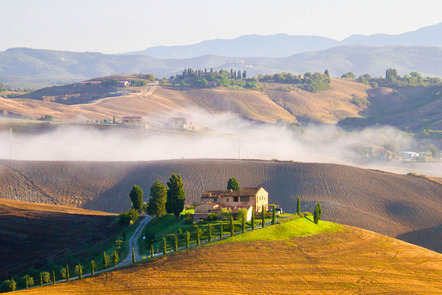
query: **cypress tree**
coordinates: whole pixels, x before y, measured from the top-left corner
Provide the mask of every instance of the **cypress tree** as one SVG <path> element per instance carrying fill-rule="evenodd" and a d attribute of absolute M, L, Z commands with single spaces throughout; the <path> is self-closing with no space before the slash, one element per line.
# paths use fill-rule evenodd
<path fill-rule="evenodd" d="M 252 211 L 252 217 L 251 222 L 252 230 L 255 230 L 255 209 L 253 206 Z"/>
<path fill-rule="evenodd" d="M 233 216 L 231 216 L 230 219 L 230 230 L 231 238 L 234 234 L 234 227 L 233 220 Z"/>
<path fill-rule="evenodd" d="M 243 216 L 241 220 L 242 224 L 241 222 L 242 233 L 246 232 L 245 231 L 245 221 L 246 217 Z"/>
<path fill-rule="evenodd" d="M 114 251 L 111 255 L 112 261 L 115 269 L 119 261 L 119 256 L 116 250 L 114 250 Z"/>
<path fill-rule="evenodd" d="M 83 266 L 80 264 L 78 264 L 75 269 L 75 270 L 79 277 L 79 279 L 82 279 L 83 270 Z"/>
<path fill-rule="evenodd" d="M 187 231 L 186 230 L 185 237 L 186 248 L 189 249 L 190 239 L 190 233 Z"/>
<path fill-rule="evenodd" d="M 137 210 L 138 211 L 142 208 L 143 204 L 143 193 L 142 188 L 135 184 L 130 192 L 130 198 L 132 202 L 133 208 Z"/>
<path fill-rule="evenodd" d="M 322 218 L 322 209 L 320 203 L 319 202 L 317 203 L 318 209 L 318 219 L 321 220 Z"/>
<path fill-rule="evenodd" d="M 262 205 L 261 220 L 262 218 L 262 228 L 266 227 L 265 226 L 265 222 L 266 212 L 264 205 Z"/>
<path fill-rule="evenodd" d="M 208 240 L 209 243 L 212 242 L 212 224 L 209 224 L 208 227 L 208 237 L 209 235 Z"/>
<path fill-rule="evenodd" d="M 299 215 L 301 212 L 301 204 L 299 196 L 297 198 L 297 214 Z"/>
<path fill-rule="evenodd" d="M 94 276 L 95 272 L 95 270 L 96 264 L 94 260 L 91 260 L 91 276 Z"/>
<path fill-rule="evenodd" d="M 275 225 L 276 221 L 276 205 L 273 205 L 272 216 L 272 220 L 271 224 L 274 225 Z"/>
<path fill-rule="evenodd" d="M 319 220 L 319 213 L 318 206 L 316 203 L 315 209 L 313 213 L 314 221 L 315 224 L 318 224 Z"/>
<path fill-rule="evenodd" d="M 223 239 L 223 225 L 221 221 L 220 224 L 220 240 Z"/>
<path fill-rule="evenodd" d="M 197 246 L 200 246 L 200 234 L 199 227 L 196 225 L 195 224 L 196 234 L 197 242 Z"/>
<path fill-rule="evenodd" d="M 178 237 L 176 234 L 174 237 L 174 251 L 177 252 L 178 250 Z"/>
<path fill-rule="evenodd" d="M 163 248 L 163 254 L 166 255 L 167 249 L 167 245 L 165 237 L 163 237 L 162 250 Z"/>
<path fill-rule="evenodd" d="M 42 272 L 40 272 L 40 286 L 43 286 L 43 279 Z"/>
<path fill-rule="evenodd" d="M 66 279 L 68 283 L 70 279 L 69 268 L 68 263 L 66 266 Z"/>
<path fill-rule="evenodd" d="M 54 285 L 56 282 L 55 273 L 54 269 L 52 273 L 52 279 Z"/>
<path fill-rule="evenodd" d="M 106 253 L 105 251 L 103 254 L 103 268 L 106 269 L 109 267 L 109 257 Z"/>
<path fill-rule="evenodd" d="M 150 248 L 151 254 L 151 258 L 155 257 L 154 256 L 154 247 L 152 243 L 151 242 Z"/>
<path fill-rule="evenodd" d="M 136 258 L 134 248 L 132 250 L 132 263 L 135 263 L 136 262 Z"/>
<path fill-rule="evenodd" d="M 29 289 L 28 279 L 28 275 L 26 273 L 25 278 L 26 289 Z"/>
<path fill-rule="evenodd" d="M 180 175 L 173 173 L 168 182 L 167 183 L 168 190 L 167 191 L 167 196 L 166 205 L 165 205 L 167 213 L 173 213 L 178 221 L 180 214 L 184 208 L 185 197 L 184 184 L 182 180 Z"/>

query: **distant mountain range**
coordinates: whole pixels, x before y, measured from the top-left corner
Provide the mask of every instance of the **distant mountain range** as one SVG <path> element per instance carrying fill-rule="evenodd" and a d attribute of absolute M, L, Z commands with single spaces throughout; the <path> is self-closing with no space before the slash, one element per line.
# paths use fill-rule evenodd
<path fill-rule="evenodd" d="M 219 40 L 205 41 L 196 45 L 167 47 L 154 47 L 135 54 L 108 55 L 99 53 L 59 51 L 24 48 L 12 48 L 0 53 L 0 82 L 16 88 L 39 88 L 47 86 L 64 84 L 112 74 L 152 73 L 161 78 L 181 73 L 184 68 L 205 69 L 203 68 L 247 70 L 249 76 L 260 74 L 271 74 L 279 72 L 290 72 L 294 74 L 302 74 L 306 72 L 322 72 L 327 68 L 333 77 L 352 71 L 357 75 L 368 73 L 374 75 L 384 74 L 386 68 L 396 68 L 400 74 L 417 71 L 424 75 L 442 76 L 442 23 L 399 35 L 386 35 L 382 34 L 367 36 L 354 35 L 340 42 L 322 37 L 277 35 L 271 36 L 250 35 L 230 40 Z"/>
<path fill-rule="evenodd" d="M 131 52 L 125 54 L 136 55 L 140 54 L 160 58 L 190 58 L 205 55 L 218 55 L 238 57 L 248 56 L 251 57 L 285 57 L 302 52 L 323 50 L 338 46 L 353 45 L 380 46 L 431 46 L 442 47 L 442 23 L 426 27 L 413 31 L 397 35 L 377 34 L 368 36 L 360 35 L 353 35 L 341 41 L 339 41 L 328 38 L 316 36 L 301 36 L 281 34 L 267 36 L 253 35 L 248 35 L 229 40 L 219 39 L 203 41 L 197 44 L 182 46 L 161 46 L 151 47 L 141 51 Z"/>

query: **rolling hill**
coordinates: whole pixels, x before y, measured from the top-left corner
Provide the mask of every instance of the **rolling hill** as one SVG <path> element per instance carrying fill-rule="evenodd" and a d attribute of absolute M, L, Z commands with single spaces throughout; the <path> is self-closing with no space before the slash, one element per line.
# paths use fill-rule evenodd
<path fill-rule="evenodd" d="M 424 87 L 408 87 L 394 89 L 382 87 L 373 89 L 361 83 L 345 79 L 331 79 L 331 89 L 314 93 L 285 84 L 267 83 L 263 91 L 245 90 L 237 90 L 224 88 L 206 89 L 162 87 L 156 87 L 154 92 L 146 94 L 150 86 L 140 87 L 116 88 L 91 85 L 87 86 L 79 86 L 75 84 L 41 89 L 14 99 L 0 99 L 0 111 L 6 114 L 37 119 L 46 115 L 52 115 L 56 121 L 73 122 L 82 122 L 116 118 L 120 121 L 122 116 L 138 115 L 153 124 L 159 116 L 179 113 L 190 116 L 198 110 L 211 114 L 230 112 L 244 118 L 260 122 L 274 123 L 279 120 L 288 123 L 313 123 L 339 124 L 347 128 L 359 128 L 378 124 L 392 126 L 404 130 L 418 132 L 425 129 L 442 130 L 441 110 L 442 98 L 442 86 Z M 353 102 L 354 95 L 367 100 L 369 104 L 360 106 Z M 123 76 L 129 79 L 135 79 L 135 76 Z M 204 126 L 206 122 L 200 122 Z"/>
<path fill-rule="evenodd" d="M 140 185 L 145 192 L 146 197 L 152 183 L 156 179 L 166 182 L 172 173 L 178 173 L 182 176 L 187 194 L 186 204 L 198 202 L 203 191 L 207 189 L 223 189 L 228 179 L 233 176 L 237 177 L 241 186 L 263 186 L 269 193 L 270 202 L 278 203 L 288 212 L 295 210 L 297 195 L 302 199 L 302 211 L 312 211 L 317 200 L 323 204 L 324 219 L 372 230 L 392 237 L 411 232 L 434 228 L 426 239 L 418 239 L 413 236 L 407 236 L 405 240 L 442 252 L 440 223 L 442 219 L 442 184 L 429 179 L 332 164 L 307 163 L 249 160 L 179 160 L 144 162 L 35 162 L 8 161 L 2 160 L 0 164 L 0 198 L 16 199 L 33 202 L 75 206 L 82 208 L 110 212 L 120 212 L 129 208 L 128 193 L 134 184 Z"/>
<path fill-rule="evenodd" d="M 0 83 L 17 88 L 39 88 L 75 82 L 101 76 L 106 76 L 116 73 L 120 74 L 151 73 L 160 78 L 182 73 L 184 68 L 205 69 L 203 68 L 247 70 L 248 76 L 286 72 L 297 74 L 328 70 L 333 77 L 352 71 L 357 75 L 368 73 L 374 77 L 384 73 L 386 68 L 396 68 L 401 75 L 416 71 L 424 75 L 437 76 L 442 76 L 442 48 L 438 47 L 408 46 L 385 46 L 377 47 L 349 45 L 336 47 L 319 51 L 310 51 L 296 54 L 281 58 L 261 57 L 230 57 L 214 55 L 208 55 L 184 59 L 159 59 L 144 55 L 109 55 L 98 53 L 84 53 L 23 48 L 12 48 L 0 53 Z"/>
<path fill-rule="evenodd" d="M 121 230 L 118 224 L 113 223 L 115 219 L 114 214 L 58 205 L 39 204 L 5 199 L 0 199 L 0 262 L 2 266 L 0 270 L 0 280 L 2 281 L 12 274 L 18 274 L 32 267 L 38 268 L 47 265 L 48 261 L 53 261 L 57 259 L 65 259 L 69 257 L 81 258 L 85 252 L 84 245 L 91 249 L 105 245 L 110 242 L 114 242 L 115 238 Z"/>
<path fill-rule="evenodd" d="M 285 235 L 281 240 L 278 228 L 297 227 L 296 221 L 243 234 L 223 243 L 218 243 L 173 254 L 123 269 L 72 282 L 28 290 L 21 292 L 28 294 L 95 294 L 99 293 L 114 294 L 138 294 L 142 293 L 173 294 L 309 294 L 319 292 L 326 294 L 349 293 L 368 294 L 383 293 L 398 294 L 411 293 L 423 293 L 436 294 L 442 290 L 440 279 L 442 255 L 435 252 L 362 229 L 347 227 L 342 231 L 325 233 L 303 237 Z M 252 235 L 256 236 L 252 241 L 240 242 L 236 239 Z"/>

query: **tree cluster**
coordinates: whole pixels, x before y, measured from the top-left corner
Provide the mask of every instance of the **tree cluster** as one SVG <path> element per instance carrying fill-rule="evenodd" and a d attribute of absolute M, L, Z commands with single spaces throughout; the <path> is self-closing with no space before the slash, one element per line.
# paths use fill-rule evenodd
<path fill-rule="evenodd" d="M 438 86 L 442 85 L 442 80 L 438 77 L 423 77 L 420 73 L 416 72 L 412 72 L 408 74 L 402 76 L 398 75 L 397 70 L 393 68 L 386 69 L 385 77 L 372 77 L 371 75 L 367 74 L 359 76 L 357 80 L 360 83 L 376 88 L 381 86 L 390 87 L 414 87 L 421 86 L 425 87 L 432 86 Z"/>

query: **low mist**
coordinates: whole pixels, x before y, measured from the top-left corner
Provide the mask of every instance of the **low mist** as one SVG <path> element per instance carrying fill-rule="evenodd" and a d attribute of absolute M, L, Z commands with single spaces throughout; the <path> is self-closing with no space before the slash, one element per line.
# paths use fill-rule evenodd
<path fill-rule="evenodd" d="M 412 172 L 442 177 L 442 163 L 404 163 L 397 160 L 387 161 L 383 155 L 377 155 L 387 150 L 408 151 L 419 146 L 419 143 L 409 136 L 391 127 L 370 128 L 357 132 L 346 132 L 333 125 L 314 125 L 299 129 L 290 129 L 284 125 L 270 124 L 261 124 L 243 119 L 231 114 L 216 115 L 198 112 L 185 117 L 203 129 L 196 133 L 135 128 L 120 128 L 113 126 L 102 129 L 87 127 L 62 126 L 52 131 L 30 135 L 5 132 L 0 132 L 0 158 L 18 160 L 115 161 L 142 161 L 176 159 L 195 159 L 200 158 L 286 160 L 306 162 L 323 162 L 368 167 L 400 173 Z M 159 121 L 168 119 L 164 117 L 153 119 Z"/>

